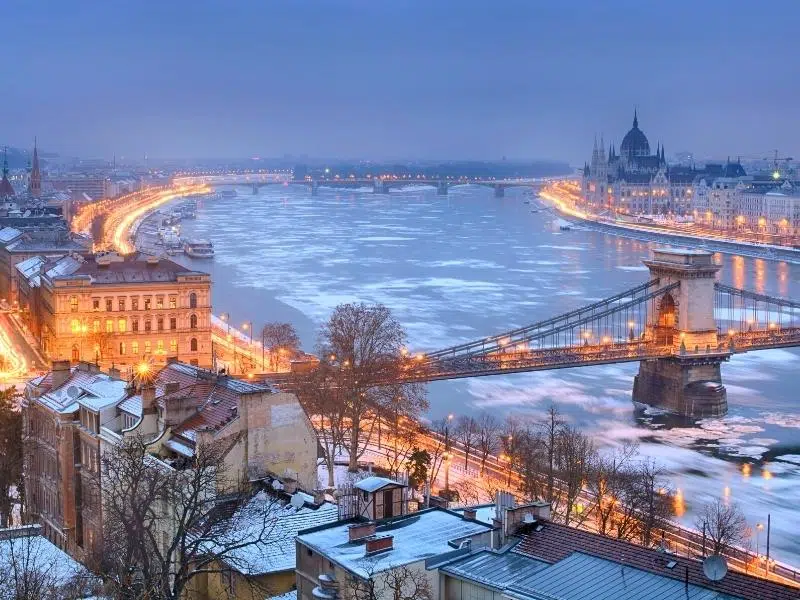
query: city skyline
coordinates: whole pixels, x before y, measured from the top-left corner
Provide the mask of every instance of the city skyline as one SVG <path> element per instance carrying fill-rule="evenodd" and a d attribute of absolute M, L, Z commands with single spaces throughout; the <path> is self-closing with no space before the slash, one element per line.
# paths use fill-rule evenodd
<path fill-rule="evenodd" d="M 529 158 L 563 160 L 582 165 L 594 134 L 604 134 L 607 143 L 628 125 L 635 106 L 649 139 L 665 144 L 669 153 L 687 150 L 698 156 L 766 156 L 775 147 L 788 156 L 796 153 L 797 126 L 786 120 L 797 85 L 781 66 L 781 56 L 792 56 L 798 47 L 789 29 L 797 5 L 779 1 L 769 13 L 750 5 L 720 12 L 721 3 L 652 5 L 617 2 L 599 7 L 583 0 L 560 5 L 507 2 L 498 7 L 463 1 L 455 11 L 450 3 L 381 5 L 353 1 L 315 3 L 313 12 L 300 5 L 267 7 L 251 1 L 236 4 L 175 2 L 168 5 L 93 6 L 83 3 L 47 7 L 17 3 L 5 8 L 8 46 L 27 49 L 6 62 L 6 122 L 2 142 L 26 149 L 37 134 L 43 151 L 86 156 L 215 157 L 300 155 L 384 159 L 472 159 Z M 29 32 L 37 31 L 37 43 L 31 44 Z"/>

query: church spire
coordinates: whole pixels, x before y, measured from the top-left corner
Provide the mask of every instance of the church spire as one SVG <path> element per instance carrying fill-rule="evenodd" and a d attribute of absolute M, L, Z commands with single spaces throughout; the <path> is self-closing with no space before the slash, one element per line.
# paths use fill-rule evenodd
<path fill-rule="evenodd" d="M 633 125 L 633 129 L 638 129 L 638 117 L 637 110 L 635 107 L 634 114 Z"/>
<path fill-rule="evenodd" d="M 41 175 L 38 156 L 38 147 L 37 138 L 35 137 L 34 142 L 33 159 L 29 184 L 29 191 L 32 196 L 37 197 L 41 194 Z"/>
<path fill-rule="evenodd" d="M 15 194 L 13 187 L 8 179 L 9 167 L 8 169 L 7 148 L 6 146 L 4 149 L 4 156 L 2 174 L 2 178 L 0 181 L 0 198 L 4 198 L 13 197 Z"/>

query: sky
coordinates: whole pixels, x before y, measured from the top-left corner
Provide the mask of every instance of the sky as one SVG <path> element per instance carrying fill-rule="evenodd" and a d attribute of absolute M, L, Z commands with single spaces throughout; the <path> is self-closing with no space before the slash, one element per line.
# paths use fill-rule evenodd
<path fill-rule="evenodd" d="M 167 0 L 80 0 L 45 2 L 4 0 L 0 5 L 4 50 L 0 72 L 0 143 L 28 147 L 36 134 L 43 149 L 81 157 L 139 156 L 188 158 L 301 155 L 377 159 L 470 159 L 533 158 L 565 160 L 577 166 L 590 157 L 594 135 L 619 144 L 638 106 L 640 125 L 654 146 L 660 140 L 669 153 L 688 150 L 699 156 L 762 156 L 776 148 L 784 155 L 800 155 L 800 120 L 797 115 L 800 86 L 800 38 L 795 30 L 800 12 L 799 0 L 690 0 Z"/>

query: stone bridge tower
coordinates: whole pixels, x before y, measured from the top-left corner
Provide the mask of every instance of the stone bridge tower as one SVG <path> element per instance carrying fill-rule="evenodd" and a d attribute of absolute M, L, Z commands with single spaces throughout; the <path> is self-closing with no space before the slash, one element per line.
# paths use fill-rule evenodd
<path fill-rule="evenodd" d="M 727 395 L 721 379 L 721 363 L 729 358 L 729 351 L 718 349 L 717 328 L 714 312 L 715 300 L 715 277 L 721 266 L 714 264 L 712 254 L 704 251 L 690 250 L 655 249 L 651 260 L 644 261 L 653 280 L 657 279 L 659 289 L 665 289 L 677 283 L 678 287 L 666 291 L 657 299 L 655 311 L 648 317 L 647 334 L 658 343 L 671 348 L 672 356 L 666 358 L 642 361 L 634 381 L 633 398 L 636 402 L 650 405 L 689 417 L 721 416 L 727 412 Z"/>

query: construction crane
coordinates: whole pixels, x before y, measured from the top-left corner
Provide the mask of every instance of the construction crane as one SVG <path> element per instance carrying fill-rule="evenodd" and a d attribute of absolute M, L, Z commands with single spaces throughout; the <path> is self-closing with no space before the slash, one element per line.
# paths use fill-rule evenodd
<path fill-rule="evenodd" d="M 794 159 L 791 157 L 787 157 L 779 156 L 779 152 L 776 148 L 774 151 L 773 149 L 774 156 L 770 158 L 771 157 L 766 157 L 762 160 L 768 161 L 772 160 L 772 178 L 778 180 L 781 176 L 781 162 L 783 162 L 787 168 L 785 169 L 788 171 L 788 163 Z"/>

